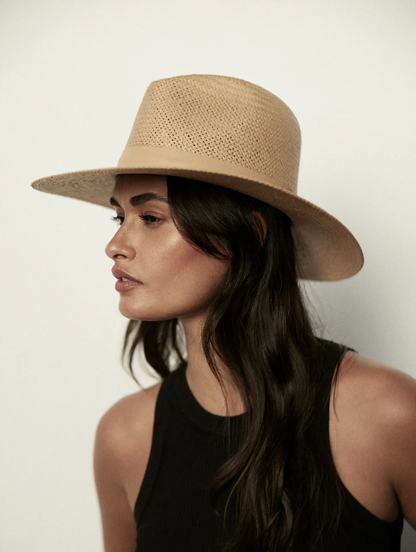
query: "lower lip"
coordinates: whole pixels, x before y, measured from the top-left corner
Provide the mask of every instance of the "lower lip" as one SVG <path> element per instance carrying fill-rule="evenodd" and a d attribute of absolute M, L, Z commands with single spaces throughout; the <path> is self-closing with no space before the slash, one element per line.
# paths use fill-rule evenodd
<path fill-rule="evenodd" d="M 129 291 L 134 288 L 139 286 L 143 284 L 140 283 L 135 281 L 124 281 L 118 280 L 115 285 L 115 287 L 116 291 L 121 292 L 125 292 Z"/>

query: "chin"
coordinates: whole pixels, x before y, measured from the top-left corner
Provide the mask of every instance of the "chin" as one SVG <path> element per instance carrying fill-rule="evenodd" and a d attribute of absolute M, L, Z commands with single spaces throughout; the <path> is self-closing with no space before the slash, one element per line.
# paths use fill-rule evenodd
<path fill-rule="evenodd" d="M 121 304 L 120 303 L 119 308 L 120 313 L 126 318 L 131 320 L 146 321 L 157 321 L 168 320 L 176 317 L 175 315 L 171 315 L 166 313 L 159 313 L 154 310 L 150 309 L 136 308 Z"/>

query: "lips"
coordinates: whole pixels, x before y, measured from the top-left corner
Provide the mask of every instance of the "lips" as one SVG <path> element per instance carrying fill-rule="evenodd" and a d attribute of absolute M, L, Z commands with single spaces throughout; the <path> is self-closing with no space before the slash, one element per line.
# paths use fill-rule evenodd
<path fill-rule="evenodd" d="M 142 282 L 133 277 L 129 274 L 119 269 L 112 268 L 112 273 L 116 279 L 121 279 L 123 278 L 133 282 L 142 283 Z"/>

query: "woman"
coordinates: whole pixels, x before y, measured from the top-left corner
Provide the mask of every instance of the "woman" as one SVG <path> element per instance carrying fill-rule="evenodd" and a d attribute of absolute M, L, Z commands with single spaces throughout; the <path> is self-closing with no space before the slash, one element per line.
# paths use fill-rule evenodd
<path fill-rule="evenodd" d="M 104 414 L 97 428 L 94 465 L 106 552 L 207 551 L 253 552 L 296 551 L 398 551 L 404 517 L 416 528 L 416 382 L 406 375 L 364 357 L 350 348 L 315 337 L 297 280 L 337 280 L 356 275 L 363 263 L 362 250 L 352 235 L 337 219 L 296 195 L 300 150 L 300 129 L 294 114 L 280 99 L 260 87 L 238 79 L 208 75 L 190 75 L 152 82 L 145 95 L 118 167 L 46 177 L 32 184 L 34 188 L 114 208 L 120 227 L 105 252 L 113 260 L 120 311 L 129 320 L 123 347 L 133 374 L 133 356 L 142 349 L 150 366 L 162 377 L 159 383 L 120 400 Z"/>

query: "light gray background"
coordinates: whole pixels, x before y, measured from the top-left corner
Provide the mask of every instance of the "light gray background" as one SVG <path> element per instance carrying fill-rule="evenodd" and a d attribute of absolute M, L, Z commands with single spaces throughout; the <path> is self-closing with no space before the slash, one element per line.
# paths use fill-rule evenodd
<path fill-rule="evenodd" d="M 126 142 L 144 91 L 151 80 L 190 73 L 211 73 L 247 79 L 277 94 L 292 108 L 301 123 L 303 141 L 298 192 L 333 214 L 351 229 L 363 247 L 366 261 L 363 271 L 349 281 L 309 285 L 329 338 L 351 345 L 361 353 L 416 376 L 413 348 L 415 331 L 416 222 L 415 105 L 416 3 L 412 0 L 283 0 L 140 1 L 4 0 L 0 3 L 1 155 L 0 169 L 1 247 L 1 461 L 0 550 L 6 552 L 101 551 L 101 525 L 93 480 L 92 455 L 95 428 L 103 412 L 122 396 L 139 390 L 120 365 L 120 350 L 127 321 L 118 311 L 118 297 L 104 248 L 116 229 L 111 210 L 31 190 L 30 183 L 38 177 L 69 171 L 115 166 Z M 416 550 L 415 533 L 407 527 L 402 550 Z M 157 381 L 141 376 L 145 387 Z"/>

